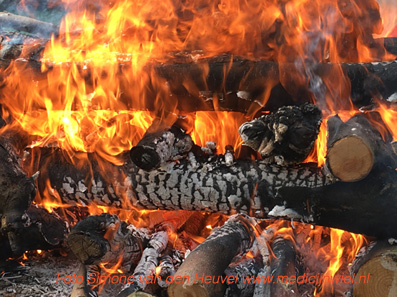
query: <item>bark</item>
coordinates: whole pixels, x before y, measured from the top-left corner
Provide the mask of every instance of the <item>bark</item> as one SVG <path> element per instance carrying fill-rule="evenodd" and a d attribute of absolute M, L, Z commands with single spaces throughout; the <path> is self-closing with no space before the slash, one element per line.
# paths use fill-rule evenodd
<path fill-rule="evenodd" d="M 367 176 L 372 169 L 375 163 L 381 162 L 387 164 L 393 164 L 396 168 L 397 164 L 397 158 L 391 146 L 383 141 L 381 134 L 370 123 L 366 118 L 360 115 L 355 115 L 344 124 L 338 116 L 331 117 L 328 121 L 327 167 L 333 175 L 343 181 L 350 182 L 360 180 Z"/>
<path fill-rule="evenodd" d="M 235 256 L 248 250 L 252 245 L 255 235 L 254 228 L 248 220 L 241 216 L 236 216 L 230 218 L 223 226 L 213 231 L 209 237 L 195 249 L 190 253 L 176 273 L 173 281 L 168 288 L 168 293 L 170 297 L 179 296 L 220 296 L 224 289 L 222 282 L 217 280 L 222 276 L 225 270 Z M 205 281 L 206 277 L 210 277 L 212 281 Z"/>
<path fill-rule="evenodd" d="M 137 231 L 129 229 L 126 223 L 121 221 L 116 215 L 103 214 L 98 216 L 91 216 L 81 221 L 72 228 L 67 240 L 69 246 L 81 263 L 86 265 L 97 264 L 102 262 L 117 263 L 120 257 L 123 257 L 122 264 L 129 263 L 130 266 L 138 262 L 141 257 L 143 248 L 146 240 L 145 235 Z"/>
<path fill-rule="evenodd" d="M 396 284 L 397 280 L 397 245 L 392 245 L 385 241 L 381 241 L 373 245 L 365 254 L 366 255 L 360 257 L 354 262 L 351 270 L 352 278 L 354 277 L 353 291 L 353 295 L 357 297 L 374 296 L 372 297 L 389 296 L 397 296 L 397 290 Z"/>
<path fill-rule="evenodd" d="M 153 277 L 154 281 L 158 282 L 161 280 L 156 280 L 155 274 L 156 272 L 156 268 L 158 265 L 161 254 L 165 249 L 168 243 L 168 236 L 167 232 L 163 231 L 159 231 L 152 236 L 145 250 L 143 251 L 142 256 L 133 273 L 134 278 L 134 282 L 128 283 L 118 295 L 117 297 L 125 297 L 129 296 L 139 290 L 144 290 L 148 283 L 148 277 Z"/>
<path fill-rule="evenodd" d="M 168 129 L 151 132 L 147 132 L 135 147 L 130 150 L 130 159 L 140 168 L 147 170 L 151 170 L 157 168 L 168 161 L 180 159 L 188 153 L 192 148 L 193 142 L 190 136 L 181 129 L 175 126 Z"/>
<path fill-rule="evenodd" d="M 47 153 L 41 149 L 43 163 L 38 165 L 42 170 L 38 180 L 38 187 L 41 192 L 45 191 L 48 179 L 52 188 L 57 192 L 64 203 L 85 205 L 93 203 L 127 209 L 132 208 L 173 210 L 177 209 L 216 212 L 228 214 L 235 212 L 246 213 L 259 218 L 274 217 L 301 220 L 310 223 L 342 229 L 352 232 L 375 236 L 397 236 L 396 222 L 394 218 L 397 204 L 395 192 L 397 188 L 397 178 L 395 168 L 389 164 L 376 164 L 370 174 L 361 181 L 350 183 L 332 182 L 323 174 L 321 169 L 312 164 L 304 164 L 294 167 L 270 165 L 262 161 L 238 160 L 230 168 L 223 163 L 223 159 L 207 161 L 197 160 L 194 168 L 189 161 L 184 159 L 153 171 L 147 172 L 138 168 L 127 160 L 124 166 L 117 166 L 104 162 L 99 166 L 92 155 L 87 156 L 92 162 L 78 168 L 63 158 L 60 151 Z"/>
<path fill-rule="evenodd" d="M 0 26 L 3 31 L 7 30 L 12 31 L 16 31 L 28 33 L 45 38 L 50 38 L 52 34 L 58 34 L 58 27 L 52 24 L 27 17 L 13 14 L 9 12 L 0 12 Z"/>
<path fill-rule="evenodd" d="M 317 101 L 322 110 L 327 108 L 326 100 L 337 102 L 337 109 L 350 109 L 349 96 L 357 107 L 366 106 L 373 103 L 373 98 L 378 98 L 384 100 L 391 99 L 393 94 L 397 93 L 397 62 L 355 63 L 315 63 L 298 66 L 292 63 L 288 64 L 280 64 L 270 61 L 255 61 L 237 57 L 232 58 L 226 55 L 198 61 L 185 61 L 181 63 L 177 61 L 171 61 L 167 64 L 158 64 L 154 62 L 146 67 L 143 75 L 147 76 L 148 82 L 142 95 L 146 100 L 133 100 L 136 96 L 136 89 L 141 90 L 139 85 L 125 79 L 125 73 L 129 73 L 131 69 L 129 65 L 120 65 L 117 77 L 120 82 L 119 89 L 120 96 L 119 101 L 124 104 L 126 109 L 135 110 L 148 110 L 166 112 L 182 111 L 187 113 L 203 110 L 217 110 L 236 111 L 246 113 L 252 116 L 262 110 L 277 110 L 280 106 L 293 105 L 300 105 L 306 102 Z M 20 80 L 46 81 L 46 73 L 41 73 L 41 63 L 33 58 L 28 61 L 16 61 L 16 67 L 27 68 L 34 71 L 27 71 L 26 76 Z M 91 78 L 90 66 L 78 66 L 81 72 L 81 77 L 86 78 L 87 91 L 95 79 Z M 0 60 L 1 67 L 5 67 L 9 64 L 10 60 Z M 54 71 L 59 65 L 47 65 L 48 71 Z M 167 85 L 166 93 L 160 86 Z M 161 107 L 158 103 L 161 98 Z"/>
<path fill-rule="evenodd" d="M 296 252 L 293 243 L 288 239 L 284 239 L 278 236 L 272 243 L 272 250 L 275 258 L 271 262 L 271 274 L 274 281 L 270 285 L 270 296 L 287 297 L 296 297 L 300 296 L 297 286 L 296 282 L 289 282 L 291 276 L 296 277 L 295 264 Z M 287 277 L 287 280 L 284 278 Z"/>
<path fill-rule="evenodd" d="M 250 297 L 254 294 L 255 284 L 253 281 L 247 282 L 246 279 L 250 279 L 252 277 L 255 279 L 257 276 L 261 267 L 259 261 L 254 258 L 248 258 L 237 263 L 232 263 L 225 271 L 225 275 L 229 277 L 229 276 L 234 278 L 237 277 L 237 281 L 233 282 L 227 286 L 224 296 L 227 297 Z"/>
<path fill-rule="evenodd" d="M 22 224 L 21 218 L 24 213 L 29 207 L 36 194 L 36 188 L 34 182 L 34 178 L 28 178 L 20 165 L 20 159 L 18 151 L 15 147 L 13 142 L 4 134 L 0 136 L 0 182 L 1 186 L 0 201 L 0 205 L 1 229 L 14 228 L 14 227 L 18 228 L 20 224 Z"/>
<path fill-rule="evenodd" d="M 286 163 L 299 163 L 305 160 L 313 148 L 315 141 L 317 137 L 322 119 L 321 110 L 316 106 L 312 104 L 305 104 L 299 107 L 293 106 L 288 106 L 282 107 L 275 112 L 263 116 L 240 126 L 239 131 L 241 137 L 246 145 L 259 152 L 263 157 L 271 160 L 278 159 Z"/>

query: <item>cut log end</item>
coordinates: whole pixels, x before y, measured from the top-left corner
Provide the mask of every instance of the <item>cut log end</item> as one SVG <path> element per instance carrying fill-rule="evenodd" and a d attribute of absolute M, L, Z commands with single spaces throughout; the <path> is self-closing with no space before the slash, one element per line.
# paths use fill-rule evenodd
<path fill-rule="evenodd" d="M 397 296 L 397 247 L 395 246 L 381 252 L 376 256 L 372 258 L 362 266 L 360 268 L 355 277 L 356 281 L 353 288 L 353 295 L 357 297 L 364 297 L 368 296 L 375 297 L 386 297 Z"/>
<path fill-rule="evenodd" d="M 328 151 L 328 161 L 329 167 L 333 174 L 341 180 L 347 182 L 351 182 L 360 180 L 367 176 L 373 167 L 374 163 L 374 154 L 371 148 L 361 139 L 355 136 L 351 136 L 338 140 Z"/>

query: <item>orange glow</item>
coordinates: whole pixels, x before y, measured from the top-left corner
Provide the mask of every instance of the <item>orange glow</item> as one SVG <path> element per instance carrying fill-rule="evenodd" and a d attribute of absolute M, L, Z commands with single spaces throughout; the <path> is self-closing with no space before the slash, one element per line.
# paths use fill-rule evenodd
<path fill-rule="evenodd" d="M 397 141 L 397 110 L 396 110 L 391 107 L 387 107 L 387 106 L 383 104 L 379 104 L 379 106 L 377 110 L 381 116 L 383 121 L 386 125 L 388 129 L 388 130 L 392 135 L 394 141 Z"/>

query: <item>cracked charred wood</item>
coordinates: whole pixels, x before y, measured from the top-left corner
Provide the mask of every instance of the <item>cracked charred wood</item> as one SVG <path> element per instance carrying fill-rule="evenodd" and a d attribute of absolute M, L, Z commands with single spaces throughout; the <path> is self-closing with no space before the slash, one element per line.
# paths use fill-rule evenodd
<path fill-rule="evenodd" d="M 21 218 L 25 211 L 28 209 L 36 194 L 36 189 L 34 180 L 37 176 L 35 175 L 29 178 L 27 177 L 20 164 L 20 158 L 18 154 L 18 151 L 13 144 L 16 141 L 11 139 L 5 134 L 0 135 L 0 163 L 1 167 L 0 172 L 0 205 L 1 229 L 16 228 L 22 223 Z"/>
<path fill-rule="evenodd" d="M 168 288 L 168 293 L 170 297 L 188 296 L 222 296 L 225 288 L 224 283 L 220 280 L 225 270 L 231 262 L 234 257 L 248 250 L 251 246 L 255 237 L 255 231 L 251 221 L 242 216 L 232 216 L 223 226 L 216 229 L 209 235 L 204 242 L 191 252 L 177 271 L 172 282 Z"/>
<path fill-rule="evenodd" d="M 281 217 L 342 229 L 352 232 L 381 237 L 397 237 L 397 228 L 395 218 L 397 199 L 395 192 L 397 188 L 397 173 L 391 164 L 376 164 L 370 174 L 361 181 L 349 183 L 331 181 L 322 173 L 322 169 L 312 164 L 304 164 L 292 167 L 272 165 L 262 161 L 238 160 L 230 167 L 226 166 L 222 158 L 203 161 L 197 159 L 194 167 L 189 160 L 183 159 L 149 172 L 139 169 L 126 157 L 126 163 L 121 167 L 103 161 L 99 167 L 92 155 L 87 155 L 91 162 L 77 167 L 65 158 L 60 150 L 50 150 L 47 154 L 44 149 L 39 149 L 42 154 L 36 165 L 43 169 L 38 179 L 38 188 L 41 194 L 49 184 L 64 203 L 86 205 L 93 203 L 127 209 L 134 209 L 195 210 L 226 213 L 246 213 L 258 218 Z M 34 157 L 36 153 L 29 154 Z"/>
<path fill-rule="evenodd" d="M 390 243 L 386 241 L 380 241 L 371 245 L 369 249 L 365 252 L 361 251 L 351 267 L 351 276 L 353 280 L 353 295 L 357 297 L 364 297 L 369 296 L 373 297 L 390 296 L 397 296 L 397 289 L 396 285 L 397 279 L 397 246 L 395 240 L 391 239 Z"/>
<path fill-rule="evenodd" d="M 264 161 L 236 160 L 232 166 L 226 166 L 222 157 L 215 157 L 210 160 L 198 160 L 193 164 L 188 160 L 184 159 L 170 163 L 156 170 L 148 172 L 138 168 L 131 161 L 127 160 L 124 166 L 116 166 L 112 164 L 102 162 L 100 168 L 93 159 L 91 165 L 87 163 L 84 167 L 77 168 L 62 156 L 62 151 L 51 151 L 42 156 L 43 163 L 37 165 L 43 169 L 38 179 L 38 187 L 40 191 L 46 190 L 48 178 L 52 188 L 58 192 L 63 202 L 87 205 L 93 202 L 103 205 L 126 208 L 177 210 L 197 210 L 230 214 L 234 212 L 251 213 L 252 216 L 263 217 L 276 205 L 278 192 L 282 187 L 319 187 L 331 182 L 322 174 L 321 169 L 312 164 L 304 164 L 294 167 L 290 167 L 266 164 Z"/>
<path fill-rule="evenodd" d="M 270 296 L 291 297 L 300 297 L 296 282 L 291 280 L 296 280 L 295 261 L 296 255 L 294 245 L 291 240 L 280 237 L 276 237 L 271 245 L 274 257 L 271 262 L 270 268 L 271 270 L 271 275 L 274 281 L 270 285 Z"/>
<path fill-rule="evenodd" d="M 257 276 L 261 267 L 259 261 L 255 258 L 248 258 L 237 263 L 233 263 L 225 270 L 225 274 L 228 278 L 229 276 L 238 279 L 230 283 L 227 287 L 224 296 L 227 297 L 249 297 L 253 296 L 254 291 L 255 287 L 255 282 L 253 281 Z M 251 281 L 247 281 L 247 279 L 251 279 Z"/>
<path fill-rule="evenodd" d="M 108 214 L 103 214 L 98 216 L 90 216 L 76 224 L 72 229 L 67 239 L 67 243 L 72 251 L 82 264 L 88 265 L 93 264 L 98 264 L 102 262 L 107 262 L 115 264 L 121 256 L 123 257 L 122 264 L 132 265 L 138 262 L 142 254 L 143 248 L 146 243 L 145 234 L 137 230 L 132 229 L 125 222 L 121 221 L 117 216 Z"/>
<path fill-rule="evenodd" d="M 284 163 L 299 163 L 305 160 L 312 150 L 317 137 L 322 119 L 322 114 L 320 109 L 315 105 L 306 103 L 299 107 L 293 106 L 280 107 L 277 111 L 263 116 L 241 125 L 239 129 L 239 133 L 245 144 L 261 154 L 263 158 L 268 159 L 274 163 L 275 160 Z"/>
<path fill-rule="evenodd" d="M 397 167 L 397 157 L 394 152 L 391 145 L 386 143 L 377 129 L 372 126 L 368 119 L 361 115 L 357 115 L 349 119 L 345 124 L 337 115 L 328 120 L 328 130 L 327 159 L 326 164 L 331 174 L 342 181 L 349 182 L 360 180 L 367 176 L 377 161 Z"/>
<path fill-rule="evenodd" d="M 173 160 L 177 160 L 187 155 L 188 152 L 192 149 L 193 143 L 191 137 L 180 128 L 175 126 L 164 130 L 160 128 L 160 131 L 151 132 L 150 128 L 137 145 L 130 150 L 130 159 L 140 168 L 148 171 L 154 169 L 167 162 Z"/>
<path fill-rule="evenodd" d="M 166 231 L 161 231 L 154 233 L 149 241 L 148 245 L 143 252 L 141 258 L 134 271 L 132 275 L 135 280 L 131 283 L 127 283 L 121 292 L 116 297 L 127 297 L 139 290 L 144 290 L 147 284 L 152 283 L 160 283 L 160 278 L 156 274 L 156 269 L 159 263 L 159 258 L 161 257 L 161 253 L 164 251 L 167 246 L 169 237 Z"/>
<path fill-rule="evenodd" d="M 32 205 L 22 217 L 23 225 L 18 226 L 17 228 L 13 228 L 7 232 L 9 243 L 14 256 L 19 256 L 27 251 L 40 249 L 45 250 L 59 248 L 66 239 L 68 231 L 68 227 L 65 221 L 55 213 L 50 213 L 43 208 Z"/>

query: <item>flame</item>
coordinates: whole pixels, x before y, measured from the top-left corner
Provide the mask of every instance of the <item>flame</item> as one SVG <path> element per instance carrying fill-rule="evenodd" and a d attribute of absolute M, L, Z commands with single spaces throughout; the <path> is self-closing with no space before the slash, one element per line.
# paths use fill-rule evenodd
<path fill-rule="evenodd" d="M 381 116 L 383 121 L 387 127 L 389 132 L 391 133 L 394 141 L 397 141 L 397 110 L 393 109 L 392 107 L 388 107 L 384 104 L 379 103 L 378 109 L 377 110 Z"/>

